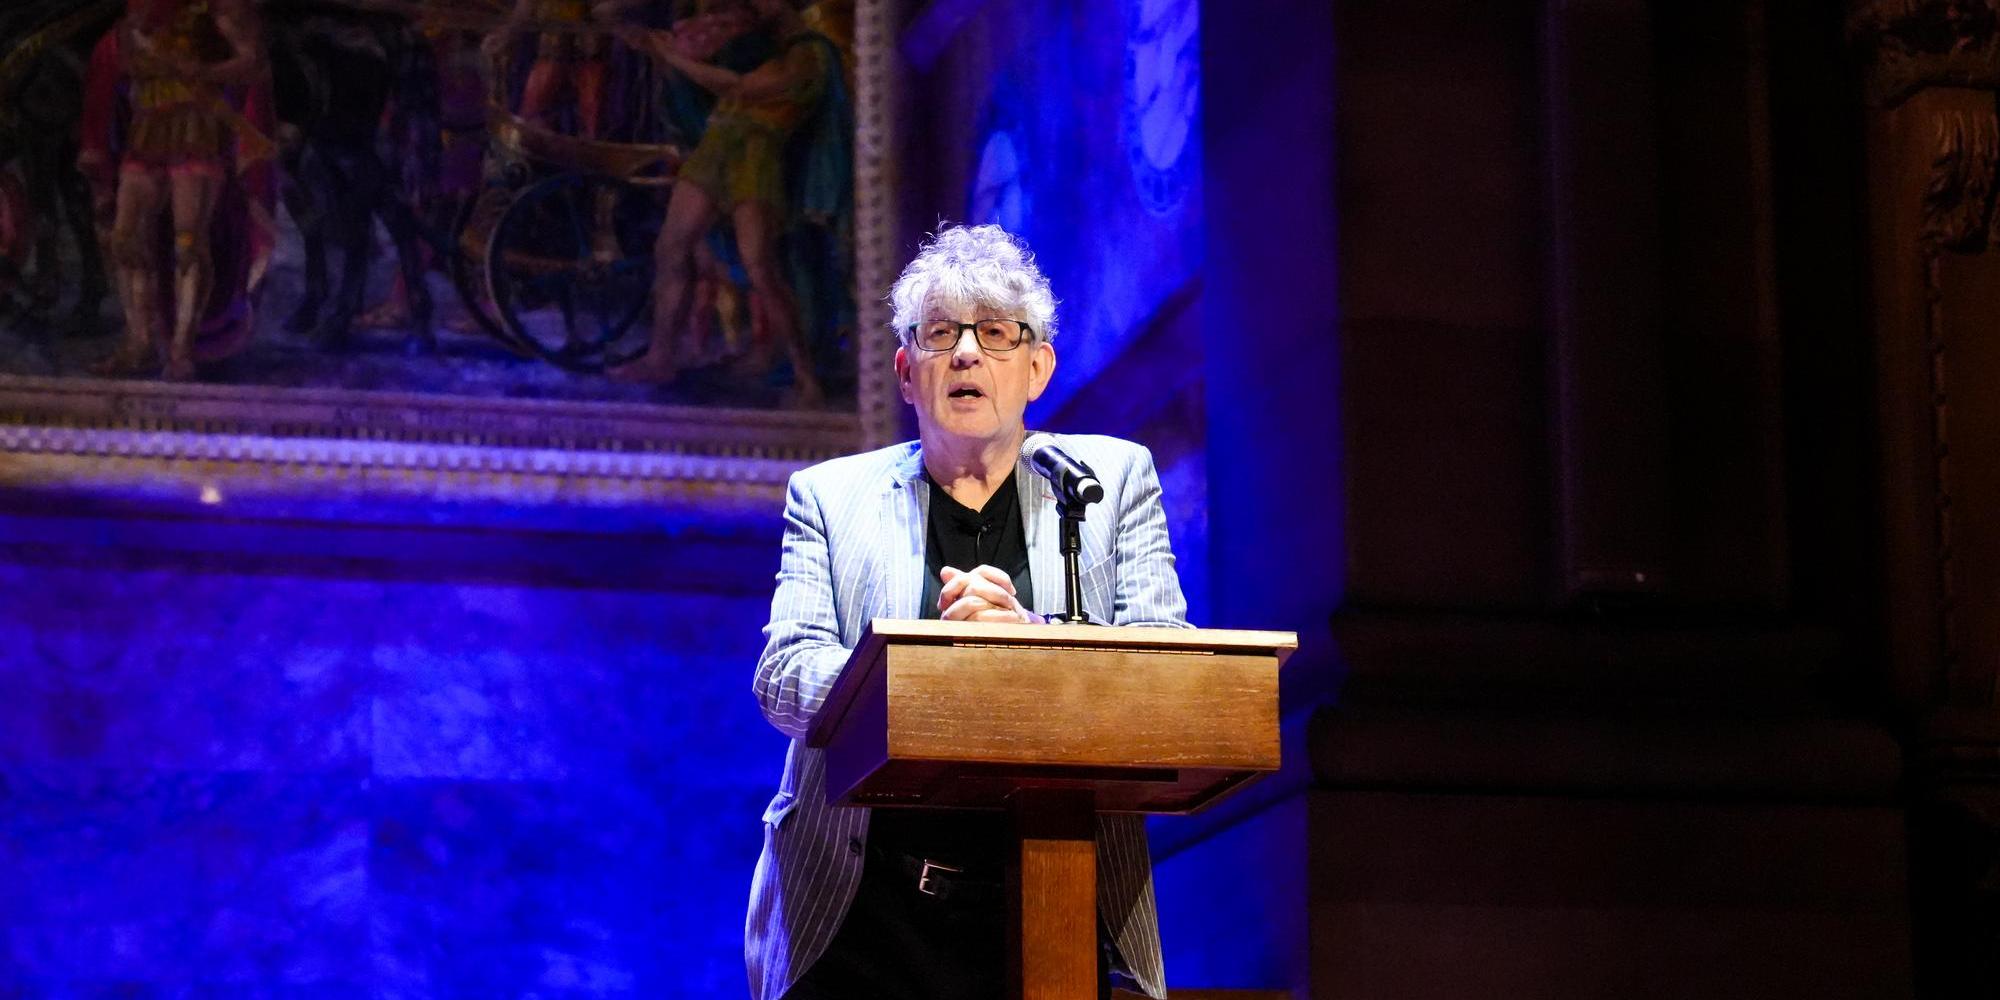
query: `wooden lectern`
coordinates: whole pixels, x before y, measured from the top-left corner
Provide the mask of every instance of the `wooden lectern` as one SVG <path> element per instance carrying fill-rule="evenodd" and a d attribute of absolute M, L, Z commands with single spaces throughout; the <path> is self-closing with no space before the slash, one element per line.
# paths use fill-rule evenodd
<path fill-rule="evenodd" d="M 996 810 L 1010 816 L 1019 846 L 1007 870 L 1012 913 L 1010 995 L 1031 1000 L 1093 1000 L 1096 996 L 1096 813 L 1190 813 L 1279 766 L 1278 669 L 1296 647 L 1295 633 L 1069 625 L 1038 626 L 876 619 L 862 636 L 807 735 L 808 745 L 825 749 L 826 795 L 836 805 Z"/>

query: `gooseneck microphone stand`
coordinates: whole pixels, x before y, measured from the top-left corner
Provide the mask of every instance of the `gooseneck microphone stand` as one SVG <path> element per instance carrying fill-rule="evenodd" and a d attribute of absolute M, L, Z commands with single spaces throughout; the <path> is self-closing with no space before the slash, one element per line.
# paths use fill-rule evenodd
<path fill-rule="evenodd" d="M 1065 624 L 1092 624 L 1084 608 L 1080 577 L 1081 527 L 1088 504 L 1102 500 L 1105 492 L 1093 471 L 1086 465 L 1067 454 L 1052 435 L 1038 433 L 1027 437 L 1022 443 L 1022 453 L 1033 469 L 1049 481 L 1053 488 L 1060 518 L 1059 548 L 1065 567 L 1066 612 L 1052 620 Z"/>
<path fill-rule="evenodd" d="M 1088 501 L 1067 495 L 1067 491 L 1059 489 L 1058 511 L 1060 522 L 1059 549 L 1064 561 L 1066 612 L 1053 620 L 1065 624 L 1093 624 L 1083 605 L 1080 576 L 1081 530 Z"/>

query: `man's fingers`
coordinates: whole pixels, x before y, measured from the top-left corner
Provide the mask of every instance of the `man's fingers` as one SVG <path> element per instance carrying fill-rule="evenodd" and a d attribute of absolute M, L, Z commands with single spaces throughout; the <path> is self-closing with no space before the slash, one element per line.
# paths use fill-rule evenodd
<path fill-rule="evenodd" d="M 992 604 L 988 604 L 979 598 L 960 598 L 946 605 L 937 617 L 948 622 L 968 622 L 974 615 L 985 610 L 992 610 Z"/>
<path fill-rule="evenodd" d="M 989 609 L 983 611 L 975 612 L 969 620 L 977 622 L 992 622 L 1012 624 L 1024 623 L 1025 619 L 1021 612 L 1002 609 Z"/>
<path fill-rule="evenodd" d="M 994 566 L 982 564 L 971 571 L 971 575 L 979 576 L 991 581 L 1003 589 L 1010 595 L 1016 594 L 1016 587 L 1012 582 L 1009 574 Z"/>
<path fill-rule="evenodd" d="M 940 606 L 946 605 L 962 597 L 970 595 L 978 595 L 997 605 L 1007 605 L 1013 595 L 989 581 L 970 574 L 966 574 L 945 585 L 940 591 Z"/>
<path fill-rule="evenodd" d="M 968 592 L 966 588 L 990 585 L 1011 598 L 1018 591 L 1006 572 L 990 565 L 982 565 L 969 571 L 962 570 L 949 566 L 943 567 L 939 573 L 944 585 L 940 593 L 940 607 L 946 606 Z M 1003 606 L 1009 602 L 995 601 Z"/>
<path fill-rule="evenodd" d="M 1020 623 L 1028 620 L 1018 606 L 997 606 L 977 596 L 968 596 L 953 603 L 944 609 L 941 615 L 942 620 L 953 621 L 978 621 Z"/>
<path fill-rule="evenodd" d="M 985 563 L 969 571 L 950 566 L 943 567 L 940 571 L 940 578 L 947 583 L 962 576 L 975 576 L 989 579 L 1010 593 L 1016 592 L 1009 573 Z"/>
<path fill-rule="evenodd" d="M 946 607 L 962 599 L 976 598 L 996 607 L 1009 608 L 1017 606 L 1018 602 L 1013 594 L 985 578 L 969 573 L 958 577 L 940 589 L 939 608 Z"/>

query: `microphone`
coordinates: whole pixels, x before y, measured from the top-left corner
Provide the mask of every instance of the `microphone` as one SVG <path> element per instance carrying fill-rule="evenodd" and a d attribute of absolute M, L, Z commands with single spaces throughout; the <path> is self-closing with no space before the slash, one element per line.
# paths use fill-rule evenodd
<path fill-rule="evenodd" d="M 1022 453 L 1032 467 L 1054 485 L 1059 500 L 1066 506 L 1076 507 L 1102 501 L 1104 494 L 1103 487 L 1091 469 L 1062 450 L 1052 435 L 1036 432 L 1025 439 L 1022 446 Z"/>

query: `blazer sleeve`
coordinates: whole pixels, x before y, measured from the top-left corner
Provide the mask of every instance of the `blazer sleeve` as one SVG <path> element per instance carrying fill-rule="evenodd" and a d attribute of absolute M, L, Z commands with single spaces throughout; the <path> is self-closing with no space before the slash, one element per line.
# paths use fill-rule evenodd
<path fill-rule="evenodd" d="M 1117 583 L 1114 607 L 1114 625 L 1193 628 L 1186 618 L 1186 602 L 1178 580 L 1162 499 L 1162 491 L 1150 450 L 1137 445 L 1138 454 L 1119 516 L 1116 556 Z"/>
<path fill-rule="evenodd" d="M 767 642 L 756 667 L 753 689 L 765 718 L 785 735 L 802 740 L 849 655 L 840 640 L 824 516 L 815 492 L 795 473 L 788 486 L 780 567 L 769 622 L 764 630 Z"/>

